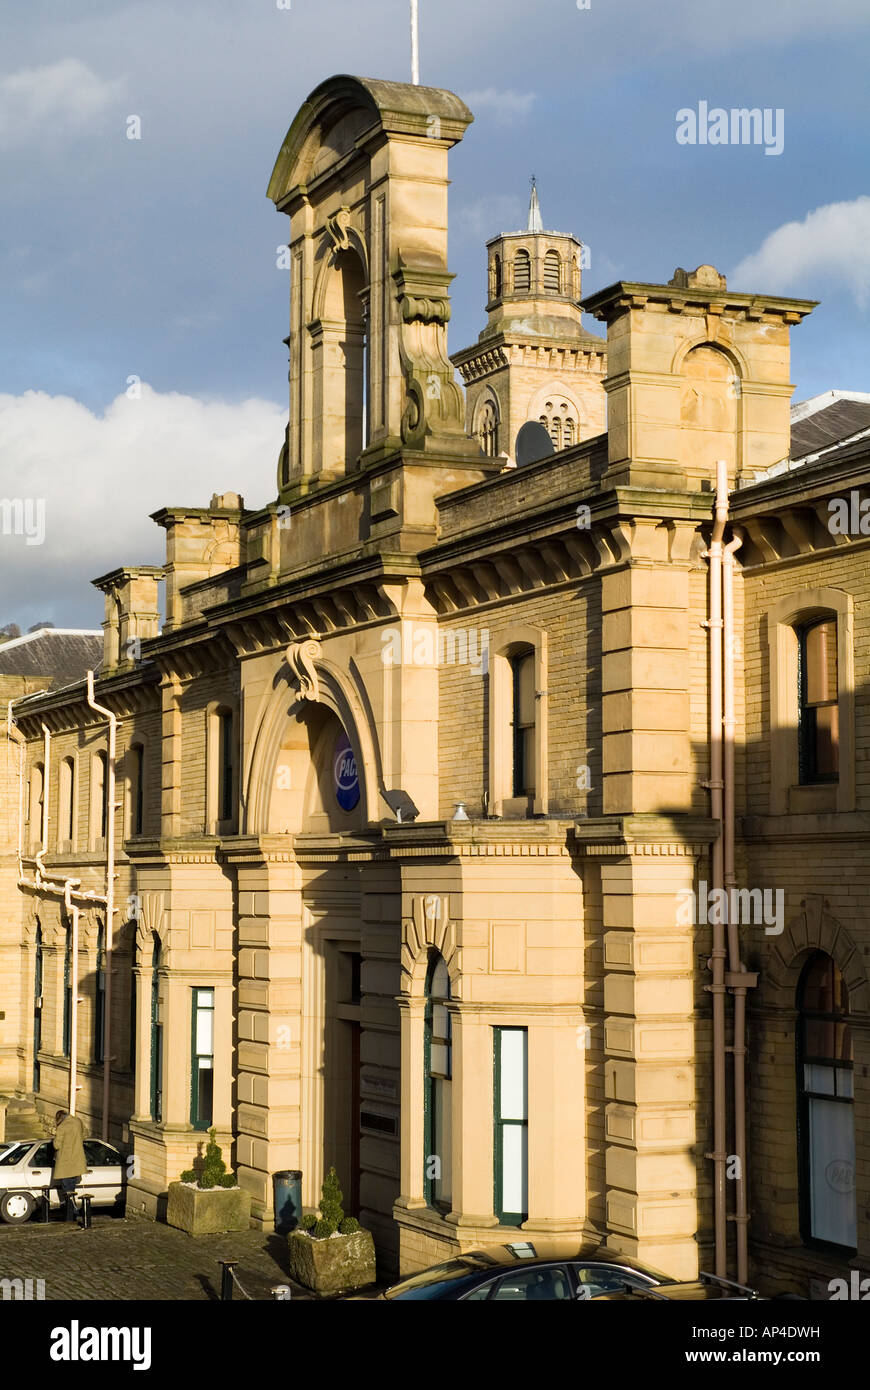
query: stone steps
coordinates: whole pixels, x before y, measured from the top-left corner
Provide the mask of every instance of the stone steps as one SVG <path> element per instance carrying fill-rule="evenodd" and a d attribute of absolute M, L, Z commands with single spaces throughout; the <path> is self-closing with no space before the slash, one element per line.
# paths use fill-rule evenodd
<path fill-rule="evenodd" d="M 7 1140 L 41 1139 L 49 1137 L 50 1132 L 45 1122 L 40 1116 L 33 1102 L 25 1097 L 0 1096 L 0 1116 L 5 1110 L 5 1126 L 0 1122 L 0 1135 Z"/>

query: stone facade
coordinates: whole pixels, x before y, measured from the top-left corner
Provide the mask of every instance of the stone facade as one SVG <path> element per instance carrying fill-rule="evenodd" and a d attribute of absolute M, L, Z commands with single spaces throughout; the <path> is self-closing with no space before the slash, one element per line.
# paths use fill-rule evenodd
<path fill-rule="evenodd" d="M 291 222 L 290 412 L 274 504 L 253 512 L 236 493 L 155 514 L 167 534 L 166 621 L 158 625 L 155 569 L 121 568 L 97 581 L 106 598 L 105 653 L 92 708 L 83 683 L 19 697 L 1 750 L 2 1085 L 51 1112 L 68 1094 L 70 1012 L 77 1018 L 77 1110 L 136 1155 L 127 1209 L 155 1217 L 212 1124 L 261 1226 L 272 1222 L 272 1173 L 299 1167 L 309 1210 L 330 1163 L 337 1167 L 346 1205 L 374 1233 L 382 1268 L 414 1269 L 483 1244 L 556 1235 L 575 1243 L 599 1240 L 679 1276 L 710 1266 L 714 1241 L 712 929 L 679 909 L 709 876 L 720 824 L 711 812 L 709 579 L 716 463 L 725 460 L 734 537 L 736 882 L 785 892 L 785 929 L 740 928 L 745 978 L 724 974 L 723 993 L 749 992 L 748 1180 L 753 1278 L 802 1290 L 869 1256 L 868 1129 L 867 739 L 865 538 L 833 536 L 825 523 L 827 498 L 866 480 L 869 459 L 860 444 L 804 471 L 776 467 L 789 457 L 789 334 L 812 304 L 732 291 L 712 268 L 678 272 L 669 286 L 619 283 L 583 302 L 607 326 L 607 344 L 580 328 L 579 280 L 547 280 L 546 254 L 560 248 L 573 274 L 574 239 L 525 232 L 535 313 L 552 318 L 533 366 L 589 402 L 573 446 L 514 470 L 482 447 L 473 402 L 480 346 L 458 357 L 469 388 L 469 417 L 448 357 L 447 156 L 472 117 L 452 93 L 338 77 L 316 89 L 287 134 L 268 191 Z M 835 961 L 848 991 L 854 1060 L 855 1246 L 818 1249 L 807 1221 L 795 1048 L 800 972 L 815 951 Z M 839 778 L 804 786 L 793 754 L 798 716 L 792 641 L 807 614 L 838 619 Z M 503 412 L 512 433 L 539 385 L 502 312 L 516 286 L 491 269 Z M 112 982 L 110 1115 L 101 1114 L 103 1064 L 94 1053 L 107 963 Z M 107 944 L 103 892 L 108 816 L 115 824 L 115 922 Z M 117 717 L 116 806 L 103 809 L 108 709 Z M 17 737 L 25 741 L 24 863 L 17 865 Z M 69 981 L 70 902 L 79 903 L 78 982 Z M 37 765 L 47 767 L 48 835 L 42 854 Z"/>

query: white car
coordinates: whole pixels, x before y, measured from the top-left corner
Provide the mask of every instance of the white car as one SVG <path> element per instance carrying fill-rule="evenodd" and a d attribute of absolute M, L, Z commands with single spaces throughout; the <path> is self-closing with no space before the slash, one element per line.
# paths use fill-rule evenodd
<path fill-rule="evenodd" d="M 30 1140 L 0 1143 L 0 1219 L 7 1224 L 20 1224 L 28 1220 L 40 1207 L 44 1190 L 53 1182 L 54 1146 L 51 1140 Z M 84 1195 L 90 1195 L 94 1207 L 113 1207 L 122 1203 L 126 1173 L 124 1159 L 118 1150 L 101 1140 L 87 1139 L 83 1141 L 88 1168 L 74 1192 L 77 1201 Z M 63 1194 L 57 1186 L 50 1186 L 50 1208 L 59 1208 L 63 1203 Z"/>

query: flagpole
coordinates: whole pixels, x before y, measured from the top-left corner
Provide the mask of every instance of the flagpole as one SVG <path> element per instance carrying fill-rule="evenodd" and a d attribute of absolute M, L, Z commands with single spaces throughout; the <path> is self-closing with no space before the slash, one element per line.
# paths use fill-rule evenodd
<path fill-rule="evenodd" d="M 412 85 L 420 85 L 419 54 L 418 1 L 419 0 L 411 0 L 411 42 L 412 64 Z"/>

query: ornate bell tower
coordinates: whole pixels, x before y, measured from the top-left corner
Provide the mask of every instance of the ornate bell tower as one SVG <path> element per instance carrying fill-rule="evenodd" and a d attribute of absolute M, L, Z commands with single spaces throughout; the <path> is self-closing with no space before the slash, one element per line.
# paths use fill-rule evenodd
<path fill-rule="evenodd" d="M 536 184 L 533 178 L 527 229 L 494 237 L 488 243 L 488 321 L 476 345 L 453 355 L 452 361 L 460 369 L 467 389 L 467 429 L 490 457 L 503 452 L 514 458 L 518 431 L 529 421 L 544 423 L 558 451 L 605 431 L 605 398 L 603 386 L 607 344 L 582 326 L 580 302 L 584 246 L 574 235 L 545 231 Z"/>
<path fill-rule="evenodd" d="M 284 140 L 267 192 L 278 209 L 291 217 L 290 366 L 290 419 L 279 467 L 279 492 L 285 499 L 338 480 L 398 452 L 480 463 L 479 451 L 465 434 L 465 403 L 446 352 L 450 276 L 447 266 L 447 156 L 473 118 L 463 101 L 448 91 L 339 75 L 320 85 L 304 104 Z"/>

